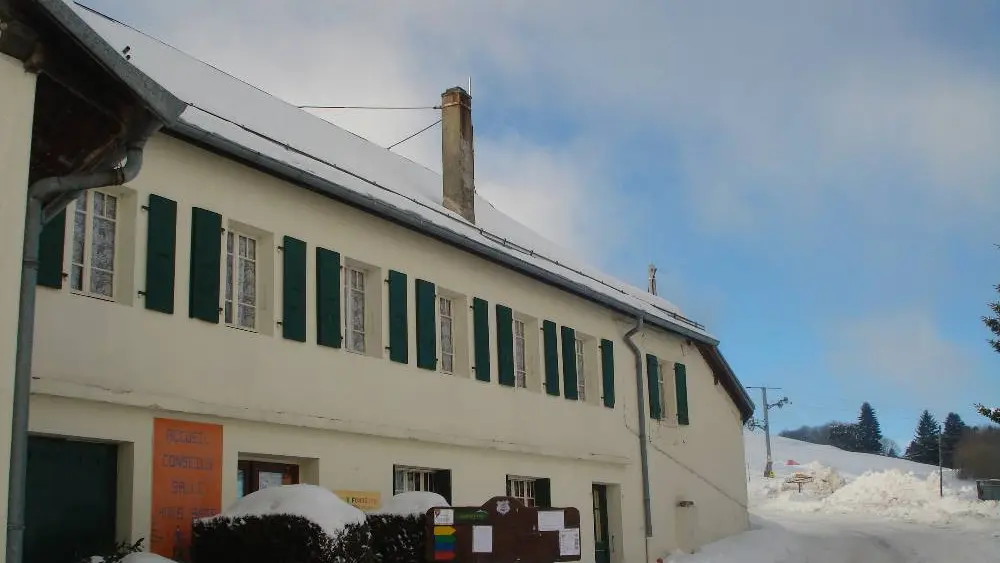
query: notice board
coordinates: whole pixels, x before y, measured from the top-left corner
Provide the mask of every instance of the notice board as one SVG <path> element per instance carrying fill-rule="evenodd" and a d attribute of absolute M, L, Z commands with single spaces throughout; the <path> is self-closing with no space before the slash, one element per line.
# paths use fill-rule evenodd
<path fill-rule="evenodd" d="M 513 497 L 494 497 L 481 506 L 449 507 L 432 508 L 427 511 L 425 560 L 432 563 L 549 563 L 581 560 L 580 514 L 578 508 L 529 508 Z"/>
<path fill-rule="evenodd" d="M 152 484 L 152 513 L 149 546 L 151 552 L 178 561 L 189 561 L 192 523 L 195 519 L 216 515 L 221 511 L 221 500 L 223 453 L 223 427 L 219 425 L 169 419 L 155 418 L 154 423 Z"/>

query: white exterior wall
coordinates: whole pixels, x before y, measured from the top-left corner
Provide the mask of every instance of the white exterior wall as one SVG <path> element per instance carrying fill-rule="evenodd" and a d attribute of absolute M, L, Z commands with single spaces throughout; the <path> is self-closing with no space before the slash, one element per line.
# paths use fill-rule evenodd
<path fill-rule="evenodd" d="M 4 236 L 0 238 L 0 264 L 5 265 L 0 272 L 0 375 L 0 451 L 9 452 L 10 444 L 12 396 L 15 359 L 22 248 L 35 87 L 35 75 L 25 72 L 21 62 L 0 53 L 0 190 L 3 194 L 3 202 L 0 206 L 0 223 L 4 230 Z M 0 465 L 0 515 L 6 520 L 9 465 Z M 5 552 L 5 534 L 0 534 L 0 554 Z"/>
<path fill-rule="evenodd" d="M 301 479 L 332 489 L 381 491 L 383 500 L 392 494 L 391 469 L 394 463 L 452 470 L 453 505 L 476 505 L 505 492 L 505 474 L 516 474 L 551 478 L 553 506 L 577 506 L 582 516 L 583 561 L 593 561 L 591 483 L 619 485 L 620 498 L 608 499 L 612 507 L 621 504 L 621 515 L 609 523 L 616 542 L 612 561 L 641 561 L 645 558 L 637 430 L 634 359 L 621 337 L 633 322 L 588 302 L 401 227 L 160 134 L 149 143 L 142 173 L 122 194 L 117 304 L 39 287 L 32 431 L 125 443 L 123 467 L 132 466 L 132 481 L 123 480 L 119 535 L 136 539 L 149 536 L 152 419 L 156 416 L 224 424 L 224 506 L 236 497 L 236 461 L 241 454 L 282 456 L 303 463 Z M 696 501 L 699 543 L 740 531 L 747 527 L 744 461 L 739 413 L 696 350 L 675 336 L 649 329 L 638 339 L 647 352 L 687 364 L 691 426 L 678 428 L 655 420 L 649 426 L 654 535 L 649 544 L 650 561 L 678 545 L 676 500 Z M 407 365 L 315 345 L 315 246 L 337 250 L 344 257 L 378 267 L 383 280 L 389 268 L 408 274 L 410 361 Z M 222 213 L 224 228 L 231 220 L 255 228 L 270 244 L 260 246 L 267 320 L 258 334 L 190 319 L 187 311 L 192 205 Z M 588 352 L 588 403 L 543 394 L 541 355 L 533 354 L 530 378 L 536 389 L 510 389 L 497 385 L 495 304 L 503 304 L 538 321 L 526 336 L 541 350 L 541 320 L 548 319 L 593 338 L 615 341 L 616 408 L 600 405 L 598 355 Z M 435 282 L 441 290 L 489 301 L 492 367 L 491 383 L 476 382 L 467 366 L 456 376 L 416 368 L 413 286 L 417 277 Z M 151 192 L 178 201 L 175 315 L 146 311 L 137 292 L 144 287 L 146 218 L 142 210 Z M 286 234 L 307 242 L 307 340 L 303 344 L 281 338 L 281 253 L 275 248 Z M 471 311 L 467 310 L 466 334 L 459 335 L 472 356 Z M 380 329 L 387 343 L 386 307 L 383 290 Z M 4 293 L 4 307 L 17 307 Z"/>

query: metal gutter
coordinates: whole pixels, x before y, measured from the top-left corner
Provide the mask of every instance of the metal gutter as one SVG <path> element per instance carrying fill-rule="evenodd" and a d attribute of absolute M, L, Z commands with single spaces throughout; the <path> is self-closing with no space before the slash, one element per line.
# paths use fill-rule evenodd
<path fill-rule="evenodd" d="M 635 369 L 639 434 L 640 456 L 643 500 L 643 519 L 646 539 L 652 538 L 651 496 L 649 480 L 648 451 L 646 428 L 645 399 L 643 376 L 644 372 L 642 352 L 632 339 L 635 334 L 642 330 L 644 323 L 644 318 L 640 315 L 636 320 L 636 325 L 627 332 L 623 338 L 625 342 L 635 356 Z M 649 561 L 648 544 L 647 540 L 646 549 L 646 561 Z"/>
<path fill-rule="evenodd" d="M 28 189 L 28 201 L 25 222 L 20 290 L 13 397 L 6 540 L 6 563 L 20 563 L 24 559 L 23 547 L 24 539 L 31 380 L 40 238 L 45 216 L 50 218 L 71 200 L 62 196 L 101 187 L 124 184 L 137 176 L 142 166 L 144 144 L 163 125 L 155 118 L 138 131 L 137 136 L 126 143 L 126 161 L 123 166 L 99 172 L 44 178 L 33 183 Z"/>

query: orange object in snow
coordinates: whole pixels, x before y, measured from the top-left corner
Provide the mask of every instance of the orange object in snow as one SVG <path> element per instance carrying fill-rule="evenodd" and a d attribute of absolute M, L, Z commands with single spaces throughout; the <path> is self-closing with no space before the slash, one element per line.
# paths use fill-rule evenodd
<path fill-rule="evenodd" d="M 790 459 L 786 461 L 786 465 L 789 466 L 795 466 L 800 465 L 798 462 L 792 459 Z"/>

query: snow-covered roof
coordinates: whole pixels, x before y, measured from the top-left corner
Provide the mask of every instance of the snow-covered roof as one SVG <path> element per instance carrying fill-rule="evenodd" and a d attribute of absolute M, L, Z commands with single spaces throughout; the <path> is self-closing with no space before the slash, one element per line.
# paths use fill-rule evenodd
<path fill-rule="evenodd" d="M 576 261 L 569 253 L 503 213 L 477 194 L 475 225 L 442 205 L 442 177 L 437 173 L 237 79 L 123 23 L 66 0 L 61 0 L 72 6 L 79 18 L 134 67 L 186 105 L 177 120 L 166 125 L 170 130 L 287 177 L 303 185 L 383 215 L 418 230 L 626 314 L 641 316 L 650 324 L 685 335 L 712 347 L 734 388 L 734 398 L 745 412 L 754 405 L 716 348 L 718 342 L 705 327 L 683 316 L 676 305 Z"/>

